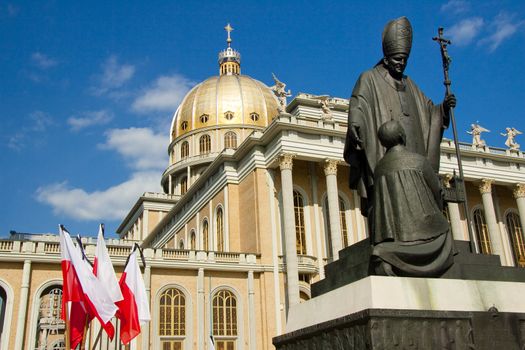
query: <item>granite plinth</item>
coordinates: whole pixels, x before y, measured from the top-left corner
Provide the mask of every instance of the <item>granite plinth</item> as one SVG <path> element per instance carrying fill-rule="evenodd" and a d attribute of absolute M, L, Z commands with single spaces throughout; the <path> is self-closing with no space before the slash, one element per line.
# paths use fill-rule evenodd
<path fill-rule="evenodd" d="M 519 350 L 525 348 L 525 314 L 498 312 L 494 310 L 485 312 L 433 311 L 411 310 L 391 310 L 369 309 L 291 332 L 273 339 L 273 343 L 277 350 L 393 350 L 402 349 L 419 350 L 438 349 L 461 350 L 492 350 L 496 349 Z"/>
<path fill-rule="evenodd" d="M 525 269 L 521 268 L 507 267 L 501 266 L 499 257 L 495 255 L 487 255 L 470 253 L 469 241 L 460 241 L 456 240 L 454 243 L 457 253 L 454 257 L 454 264 L 440 277 L 448 279 L 476 280 L 509 281 L 525 282 Z M 313 284 L 311 288 L 312 298 L 364 278 L 373 274 L 373 268 L 370 264 L 370 260 L 372 248 L 367 238 L 340 251 L 338 260 L 329 264 L 325 268 L 325 279 Z"/>

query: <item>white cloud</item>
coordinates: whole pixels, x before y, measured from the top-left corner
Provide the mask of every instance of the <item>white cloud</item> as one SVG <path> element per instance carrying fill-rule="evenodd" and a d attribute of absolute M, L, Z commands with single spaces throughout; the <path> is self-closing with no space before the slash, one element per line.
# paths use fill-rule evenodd
<path fill-rule="evenodd" d="M 150 128 L 129 128 L 127 129 L 114 129 L 110 130 L 106 133 L 107 139 L 105 143 L 99 146 L 103 149 L 108 149 L 117 151 L 123 158 L 127 160 L 128 164 L 131 168 L 142 170 L 151 169 L 161 170 L 165 168 L 168 162 L 167 155 L 167 146 L 169 143 L 169 139 L 168 135 L 154 133 Z"/>
<path fill-rule="evenodd" d="M 79 220 L 96 220 L 98 221 L 122 219 L 127 213 L 139 196 L 148 191 L 160 192 L 159 175 L 157 172 L 138 172 L 133 174 L 130 179 L 122 183 L 104 190 L 88 192 L 80 188 L 70 188 L 66 182 L 48 185 L 38 188 L 36 192 L 36 197 L 39 202 L 47 204 L 53 207 L 53 212 L 57 215 L 64 215 L 71 218 Z"/>
<path fill-rule="evenodd" d="M 36 52 L 31 55 L 31 59 L 33 63 L 34 64 L 38 67 L 42 69 L 47 69 L 55 66 L 59 63 L 57 61 L 44 54 L 39 52 Z"/>
<path fill-rule="evenodd" d="M 470 8 L 470 4 L 468 1 L 462 0 L 449 0 L 449 1 L 441 6 L 441 11 L 444 12 L 448 12 L 453 14 L 457 14 L 466 12 L 471 9 Z"/>
<path fill-rule="evenodd" d="M 121 87 L 132 78 L 135 72 L 135 66 L 128 64 L 119 64 L 117 57 L 115 55 L 111 55 L 104 63 L 102 66 L 102 73 L 97 78 L 97 86 L 91 88 L 91 91 L 96 95 L 101 95 Z"/>
<path fill-rule="evenodd" d="M 161 76 L 148 88 L 144 89 L 142 93 L 137 97 L 133 103 L 132 108 L 138 112 L 161 111 L 169 111 L 174 112 L 186 94 L 195 83 L 180 75 L 173 75 L 171 76 Z"/>
<path fill-rule="evenodd" d="M 29 114 L 29 117 L 25 119 L 30 121 L 27 123 L 26 121 L 22 127 L 8 138 L 7 147 L 16 151 L 21 151 L 29 143 L 40 143 L 45 136 L 44 132 L 51 126 L 55 124 L 55 122 L 51 116 L 43 111 L 38 110 Z"/>
<path fill-rule="evenodd" d="M 69 117 L 67 121 L 73 131 L 77 131 L 82 129 L 88 127 L 95 125 L 104 125 L 108 123 L 113 119 L 113 115 L 110 111 L 105 110 L 101 110 L 97 111 L 85 111 L 76 116 Z"/>
<path fill-rule="evenodd" d="M 106 134 L 106 142 L 99 147 L 116 151 L 125 159 L 130 167 L 135 170 L 128 180 L 105 189 L 89 192 L 81 188 L 69 186 L 67 182 L 57 183 L 39 187 L 36 192 L 36 199 L 40 202 L 50 205 L 56 215 L 63 215 L 73 219 L 82 220 L 94 220 L 98 221 L 122 219 L 127 213 L 139 196 L 148 191 L 161 192 L 160 181 L 160 173 L 167 165 L 166 145 L 170 142 L 166 135 L 157 134 L 148 128 L 110 129 Z"/>
<path fill-rule="evenodd" d="M 46 131 L 48 127 L 54 125 L 54 121 L 52 117 L 48 114 L 42 111 L 37 110 L 37 111 L 30 113 L 29 117 L 32 123 L 31 127 L 29 128 L 33 131 L 38 132 L 42 132 Z"/>
<path fill-rule="evenodd" d="M 498 14 L 495 18 L 490 24 L 489 28 L 491 29 L 490 35 L 483 39 L 478 43 L 481 45 L 487 45 L 491 53 L 498 48 L 504 40 L 508 39 L 517 32 L 520 27 L 523 27 L 525 21 L 521 20 L 516 20 L 514 16 L 503 12 Z"/>
<path fill-rule="evenodd" d="M 454 45 L 463 46 L 467 45 L 478 35 L 481 30 L 484 23 L 483 18 L 477 17 L 472 17 L 463 20 L 453 26 L 447 30 L 447 34 L 451 40 Z"/>

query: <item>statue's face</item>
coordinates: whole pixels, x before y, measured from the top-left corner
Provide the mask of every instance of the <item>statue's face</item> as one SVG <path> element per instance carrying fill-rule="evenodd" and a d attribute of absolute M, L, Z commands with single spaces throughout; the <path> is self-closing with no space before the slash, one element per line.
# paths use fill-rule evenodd
<path fill-rule="evenodd" d="M 396 54 L 385 58 L 384 63 L 390 74 L 394 78 L 398 80 L 402 78 L 404 70 L 405 70 L 408 58 L 408 54 L 399 53 L 401 54 Z"/>

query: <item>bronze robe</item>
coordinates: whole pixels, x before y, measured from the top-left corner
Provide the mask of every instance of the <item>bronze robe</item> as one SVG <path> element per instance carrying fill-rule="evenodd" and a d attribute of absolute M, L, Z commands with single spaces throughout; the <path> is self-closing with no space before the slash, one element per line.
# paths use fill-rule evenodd
<path fill-rule="evenodd" d="M 372 69 L 363 73 L 359 78 L 352 92 L 348 120 L 349 125 L 354 124 L 359 128 L 359 135 L 363 142 L 362 147 L 354 143 L 351 136 L 347 132 L 344 154 L 344 158 L 351 166 L 349 182 L 350 188 L 358 190 L 362 200 L 363 215 L 367 215 L 371 205 L 372 188 L 374 184 L 374 177 L 373 170 L 385 152 L 378 139 L 377 132 L 380 126 L 387 121 L 399 120 L 407 135 L 407 150 L 426 156 L 435 172 L 439 170 L 440 144 L 444 129 L 448 127 L 449 119 L 441 105 L 434 105 L 431 100 L 426 97 L 411 79 L 405 76 L 400 83 L 391 78 L 386 68 L 379 64 Z"/>
<path fill-rule="evenodd" d="M 375 169 L 373 216 L 370 239 L 374 247 L 372 255 L 392 265 L 394 273 L 409 276 L 436 276 L 447 269 L 452 263 L 453 246 L 449 228 L 449 224 L 442 212 L 442 197 L 438 178 L 427 159 L 420 155 L 409 151 L 403 146 L 396 146 L 386 152 L 383 158 L 379 161 Z"/>

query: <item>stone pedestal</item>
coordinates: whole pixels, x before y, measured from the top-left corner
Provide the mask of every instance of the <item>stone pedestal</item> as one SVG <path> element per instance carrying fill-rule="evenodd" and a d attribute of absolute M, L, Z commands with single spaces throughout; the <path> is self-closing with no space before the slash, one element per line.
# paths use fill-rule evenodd
<path fill-rule="evenodd" d="M 373 276 L 369 268 L 370 246 L 366 240 L 341 251 L 339 260 L 326 266 L 326 278 L 312 286 L 312 299 L 293 306 L 289 310 L 285 334 L 275 338 L 273 342 L 277 350 L 330 349 L 378 350 L 395 349 L 448 349 L 452 350 L 491 349 L 525 349 L 525 269 L 501 266 L 497 256 L 471 254 L 468 250 L 468 242 L 456 242 L 457 253 L 454 258 L 454 265 L 440 278 L 421 278 Z"/>

